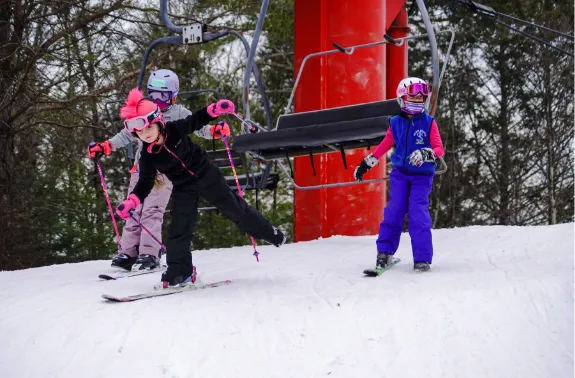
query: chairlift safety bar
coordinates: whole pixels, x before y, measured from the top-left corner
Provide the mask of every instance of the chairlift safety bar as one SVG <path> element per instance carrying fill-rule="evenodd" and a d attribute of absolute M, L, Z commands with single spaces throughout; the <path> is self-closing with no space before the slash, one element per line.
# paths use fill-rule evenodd
<path fill-rule="evenodd" d="M 343 49 L 347 55 L 351 55 L 358 49 L 393 43 L 386 39 L 386 40 L 364 44 L 357 45 L 346 47 L 341 47 L 331 50 L 309 54 L 303 59 L 297 74 L 295 82 L 285 109 L 284 115 L 287 115 L 290 111 L 291 106 L 304 68 L 307 62 L 310 58 L 332 54 L 341 53 Z M 451 33 L 451 37 L 442 71 L 442 75 L 444 73 L 448 62 L 455 35 L 454 29 L 447 29 L 437 32 L 437 34 Z M 428 36 L 428 34 L 421 34 L 423 35 L 410 36 L 402 38 L 397 38 L 393 41 L 400 41 L 394 45 L 396 46 L 401 46 L 407 40 L 412 40 L 424 38 Z M 277 130 L 279 118 L 274 129 Z"/>

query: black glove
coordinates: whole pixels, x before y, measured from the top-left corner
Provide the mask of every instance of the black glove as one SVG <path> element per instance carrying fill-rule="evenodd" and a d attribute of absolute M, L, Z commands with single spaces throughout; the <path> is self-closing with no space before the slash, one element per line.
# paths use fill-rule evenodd
<path fill-rule="evenodd" d="M 421 148 L 423 149 L 415 150 L 409 157 L 409 163 L 414 166 L 419 167 L 426 162 L 435 162 L 436 158 L 435 154 L 431 148 Z"/>
<path fill-rule="evenodd" d="M 379 163 L 379 160 L 375 158 L 371 153 L 370 155 L 366 156 L 356 168 L 354 172 L 354 178 L 359 182 L 363 181 L 363 175 Z"/>

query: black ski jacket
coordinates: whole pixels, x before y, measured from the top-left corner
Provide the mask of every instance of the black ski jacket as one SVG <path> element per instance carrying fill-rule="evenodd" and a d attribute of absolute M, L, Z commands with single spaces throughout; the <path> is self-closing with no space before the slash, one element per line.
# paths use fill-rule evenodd
<path fill-rule="evenodd" d="M 207 171 L 209 164 L 206 151 L 200 146 L 192 141 L 188 135 L 201 128 L 215 119 L 207 113 L 207 108 L 204 108 L 183 119 L 166 123 L 164 133 L 166 137 L 164 145 L 152 145 L 152 152 L 148 151 L 150 144 L 144 142 L 139 163 L 139 180 L 132 192 L 143 202 L 154 186 L 156 171 L 163 173 L 171 181 L 175 188 L 180 185 L 195 180 L 201 179 L 202 175 Z M 180 160 L 169 153 L 167 149 L 176 154 Z M 183 161 L 187 169 L 182 166 Z"/>

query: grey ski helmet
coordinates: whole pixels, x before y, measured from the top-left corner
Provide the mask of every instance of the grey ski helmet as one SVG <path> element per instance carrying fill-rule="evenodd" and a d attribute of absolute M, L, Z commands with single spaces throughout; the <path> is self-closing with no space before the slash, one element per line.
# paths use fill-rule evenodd
<path fill-rule="evenodd" d="M 163 110 L 164 110 L 174 104 L 179 90 L 179 78 L 173 71 L 166 69 L 160 69 L 151 73 L 148 80 L 147 89 L 148 97 L 154 102 Z"/>

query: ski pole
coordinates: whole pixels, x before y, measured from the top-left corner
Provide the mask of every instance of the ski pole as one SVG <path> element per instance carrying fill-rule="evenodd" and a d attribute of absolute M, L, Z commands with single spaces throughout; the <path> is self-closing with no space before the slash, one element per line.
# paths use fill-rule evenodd
<path fill-rule="evenodd" d="M 162 249 L 166 252 L 166 247 L 144 226 L 143 226 L 139 220 L 135 218 L 132 212 L 133 210 L 128 213 L 130 213 L 130 217 L 149 235 L 160 245 Z M 122 206 L 123 209 L 123 205 L 119 205 Z"/>
<path fill-rule="evenodd" d="M 228 142 L 226 136 L 222 136 L 222 139 L 225 145 L 226 149 L 233 173 L 234 177 L 237 187 L 239 196 L 243 199 L 244 198 L 243 193 L 241 189 L 233 161 Z M 256 247 L 256 243 L 253 237 L 253 236 L 250 235 L 251 242 L 254 249 L 254 253 L 253 254 L 256 258 L 257 262 L 259 262 L 259 252 L 258 252 Z"/>
<path fill-rule="evenodd" d="M 244 119 L 236 113 L 234 112 L 229 113 L 230 114 L 237 118 L 239 121 L 247 126 L 248 126 L 249 130 L 251 133 L 255 133 L 258 131 L 258 127 L 257 126 L 250 123 Z M 228 107 L 228 103 L 224 103 L 221 105 L 222 109 L 227 109 Z"/>
<path fill-rule="evenodd" d="M 166 248 L 153 234 L 144 226 L 142 224 L 133 214 L 133 210 L 130 210 L 129 213 L 131 218 L 149 235 L 159 244 L 164 251 L 166 251 Z M 118 210 L 120 210 L 120 211 L 124 209 L 124 206 L 125 205 L 121 204 L 118 206 Z"/>
<path fill-rule="evenodd" d="M 256 126 L 250 123 L 244 119 L 236 113 L 229 113 L 238 119 L 239 121 L 247 126 L 248 126 L 250 132 L 253 133 L 257 133 L 258 130 Z"/>
<path fill-rule="evenodd" d="M 121 240 L 115 219 L 113 211 L 107 190 L 107 185 L 106 185 L 99 161 L 100 154 L 97 153 L 94 159 L 101 180 L 101 184 L 103 189 L 112 221 L 116 235 L 119 247 L 121 250 Z M 95 146 L 97 142 L 93 141 L 88 145 L 91 147 Z"/>

